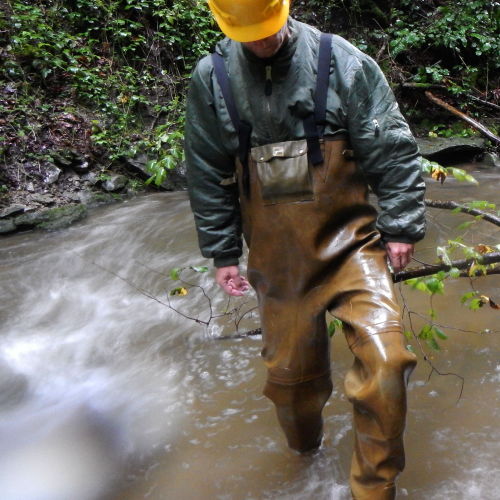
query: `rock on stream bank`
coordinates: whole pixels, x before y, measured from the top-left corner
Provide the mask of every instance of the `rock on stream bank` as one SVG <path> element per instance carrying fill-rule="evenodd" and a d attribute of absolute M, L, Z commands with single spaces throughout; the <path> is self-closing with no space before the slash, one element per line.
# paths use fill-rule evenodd
<path fill-rule="evenodd" d="M 114 203 L 154 189 L 145 186 L 143 180 L 148 177 L 145 167 L 147 157 L 128 160 L 122 171 L 132 173 L 133 177 L 119 173 L 102 173 L 97 166 L 93 167 L 87 159 L 75 153 L 68 153 L 55 158 L 55 162 L 44 165 L 28 163 L 6 167 L 8 177 L 17 177 L 17 188 L 0 193 L 0 235 L 35 229 L 54 230 L 64 228 L 86 216 L 89 209 L 100 205 Z M 477 168 L 500 168 L 500 163 L 497 155 L 486 152 L 486 141 L 481 138 L 438 138 L 418 139 L 420 150 L 425 158 L 445 164 L 478 161 Z M 177 169 L 169 173 L 167 180 L 160 188 L 168 190 L 180 190 L 186 188 L 184 166 L 180 165 Z"/>

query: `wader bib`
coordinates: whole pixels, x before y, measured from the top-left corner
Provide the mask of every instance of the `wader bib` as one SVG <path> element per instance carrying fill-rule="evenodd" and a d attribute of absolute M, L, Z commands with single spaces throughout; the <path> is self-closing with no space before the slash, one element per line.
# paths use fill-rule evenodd
<path fill-rule="evenodd" d="M 303 452 L 319 447 L 322 437 L 322 410 L 331 393 L 329 339 L 325 316 L 327 310 L 343 322 L 346 339 L 354 356 L 354 362 L 345 379 L 346 393 L 354 408 L 355 447 L 351 470 L 351 488 L 354 498 L 362 500 L 392 499 L 395 495 L 394 479 L 404 466 L 403 435 L 406 411 L 406 382 L 416 362 L 415 356 L 406 350 L 400 322 L 400 311 L 395 298 L 379 233 L 375 229 L 376 211 L 367 201 L 368 187 L 353 158 L 345 136 L 331 136 L 316 141 L 323 162 L 316 162 L 318 149 L 311 154 L 311 140 L 291 141 L 252 148 L 244 163 L 242 153 L 236 163 L 244 236 L 249 248 L 248 278 L 258 295 L 264 347 L 262 353 L 268 372 L 264 394 L 274 402 L 279 420 L 291 448 Z"/>

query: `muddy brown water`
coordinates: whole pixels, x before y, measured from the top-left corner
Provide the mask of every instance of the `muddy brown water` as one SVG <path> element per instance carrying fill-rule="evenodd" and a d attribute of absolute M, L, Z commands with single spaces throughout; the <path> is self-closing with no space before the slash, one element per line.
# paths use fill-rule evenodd
<path fill-rule="evenodd" d="M 316 456 L 300 457 L 287 449 L 270 404 L 261 394 L 265 374 L 260 358 L 260 338 L 217 340 L 217 336 L 234 334 L 234 319 L 214 320 L 206 328 L 144 295 L 144 291 L 166 303 L 167 291 L 179 285 L 167 278 L 172 267 L 208 264 L 199 256 L 186 193 L 167 193 L 138 198 L 121 205 L 99 209 L 88 219 L 62 232 L 20 234 L 0 239 L 0 497 L 4 500 L 93 500 L 288 499 L 341 500 L 349 498 L 347 483 L 352 445 L 351 409 L 343 394 L 343 376 L 353 360 L 340 333 L 333 337 L 332 360 L 334 392 L 325 408 L 325 445 Z M 500 313 L 487 307 L 473 313 L 460 304 L 459 297 L 470 289 L 466 278 L 448 284 L 446 295 L 435 298 L 433 306 L 440 312 L 436 321 L 448 326 L 441 353 L 431 353 L 433 363 L 442 373 L 453 372 L 465 378 L 463 393 L 459 401 L 460 381 L 455 375 L 429 377 L 430 367 L 421 359 L 411 381 L 406 439 L 407 466 L 399 482 L 399 499 L 500 499 L 500 358 Z M 443 185 L 429 184 L 428 198 L 461 200 L 488 199 L 500 205 L 500 172 L 476 172 L 480 187 L 449 181 Z M 418 245 L 417 259 L 433 261 L 436 247 L 458 232 L 456 225 L 471 218 L 441 210 L 430 210 L 428 237 Z M 194 288 L 187 297 L 172 297 L 172 305 L 188 316 L 206 320 L 210 312 L 205 297 Z M 210 275 L 187 273 L 186 278 L 204 286 L 212 299 L 214 313 L 240 306 L 242 300 L 227 301 L 212 285 Z M 500 241 L 500 229 L 481 221 L 467 230 L 467 241 L 490 243 Z M 429 298 L 398 285 L 410 309 L 424 314 L 430 307 Z M 482 293 L 500 301 L 500 276 L 491 276 L 475 283 Z M 258 320 L 250 314 L 239 325 L 243 331 L 257 326 Z M 254 306 L 251 295 L 241 311 Z M 414 315 L 414 328 L 419 328 L 423 321 Z"/>

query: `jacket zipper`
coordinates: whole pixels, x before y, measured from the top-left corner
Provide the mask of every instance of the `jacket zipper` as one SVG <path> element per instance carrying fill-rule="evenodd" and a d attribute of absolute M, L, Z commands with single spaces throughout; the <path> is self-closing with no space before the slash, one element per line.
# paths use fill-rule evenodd
<path fill-rule="evenodd" d="M 272 66 L 268 64 L 265 68 L 265 95 L 269 97 L 270 96 L 272 95 Z"/>
<path fill-rule="evenodd" d="M 272 66 L 268 64 L 265 68 L 265 86 L 264 90 L 265 98 L 265 102 L 267 114 L 267 120 L 268 128 L 272 142 L 275 140 L 275 135 L 273 119 L 272 106 L 272 93 L 273 89 L 272 80 Z"/>

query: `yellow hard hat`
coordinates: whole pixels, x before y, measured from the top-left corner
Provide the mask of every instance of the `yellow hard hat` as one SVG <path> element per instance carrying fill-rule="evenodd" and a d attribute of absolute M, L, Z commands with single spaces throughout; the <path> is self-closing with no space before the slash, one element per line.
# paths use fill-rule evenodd
<path fill-rule="evenodd" d="M 249 42 L 262 39 L 277 33 L 283 26 L 286 22 L 289 12 L 289 0 L 208 0 L 208 4 L 220 28 L 225 35 L 234 40 L 241 42 Z"/>

